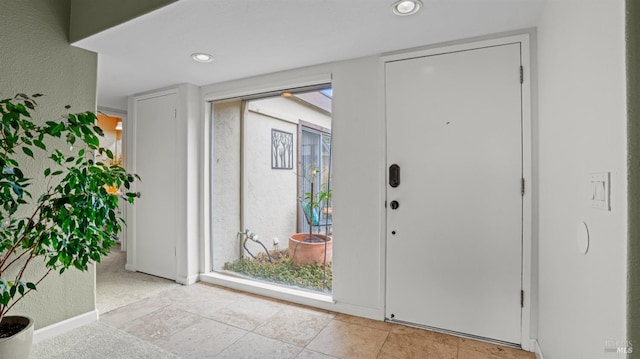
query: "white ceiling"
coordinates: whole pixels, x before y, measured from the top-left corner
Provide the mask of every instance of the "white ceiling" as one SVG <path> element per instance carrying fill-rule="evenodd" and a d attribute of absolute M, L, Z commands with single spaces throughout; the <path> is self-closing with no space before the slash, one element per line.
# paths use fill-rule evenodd
<path fill-rule="evenodd" d="M 423 0 L 424 7 L 418 14 L 404 17 L 393 15 L 391 8 L 393 0 L 181 0 L 168 6 L 80 41 L 73 45 L 99 53 L 98 92 L 98 106 L 126 110 L 126 96 L 137 93 L 181 83 L 204 85 L 305 66 L 378 54 L 391 51 L 513 30 L 534 27 L 545 0 Z M 196 63 L 189 56 L 197 51 L 214 55 L 215 61 L 208 63 Z"/>

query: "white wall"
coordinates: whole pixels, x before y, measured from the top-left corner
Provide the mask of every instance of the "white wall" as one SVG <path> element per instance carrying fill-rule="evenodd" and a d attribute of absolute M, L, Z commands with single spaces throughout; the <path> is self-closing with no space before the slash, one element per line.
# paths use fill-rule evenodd
<path fill-rule="evenodd" d="M 621 341 L 625 340 L 626 260 L 626 136 L 624 0 L 554 0 L 546 3 L 538 28 L 539 104 L 539 314 L 538 337 L 545 359 L 607 358 L 612 355 L 604 353 L 605 341 Z M 611 171 L 611 212 L 589 207 L 589 173 Z M 591 241 L 587 255 L 579 253 L 576 238 L 576 227 L 582 220 L 588 223 Z"/>

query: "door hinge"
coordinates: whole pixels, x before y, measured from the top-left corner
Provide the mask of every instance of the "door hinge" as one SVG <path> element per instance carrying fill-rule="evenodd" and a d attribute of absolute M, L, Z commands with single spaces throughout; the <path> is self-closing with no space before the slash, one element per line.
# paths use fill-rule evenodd
<path fill-rule="evenodd" d="M 174 119 L 177 119 L 177 109 L 178 108 L 174 109 Z"/>
<path fill-rule="evenodd" d="M 522 64 L 520 67 L 520 83 L 523 84 L 524 78 L 524 70 Z"/>
<path fill-rule="evenodd" d="M 523 178 L 521 178 L 521 195 L 524 196 L 525 192 L 525 179 Z"/>
<path fill-rule="evenodd" d="M 520 296 L 520 300 L 521 308 L 525 307 L 524 306 L 524 290 L 521 290 Z"/>

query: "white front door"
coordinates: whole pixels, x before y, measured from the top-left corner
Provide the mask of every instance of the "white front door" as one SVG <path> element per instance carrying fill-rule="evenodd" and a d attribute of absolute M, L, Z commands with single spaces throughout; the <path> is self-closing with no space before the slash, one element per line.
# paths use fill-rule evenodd
<path fill-rule="evenodd" d="M 387 184 L 387 265 L 386 316 L 391 319 L 512 343 L 521 343 L 522 199 L 522 116 L 520 72 L 521 56 L 520 43 L 510 44 L 416 58 L 386 63 L 387 149 L 388 166 L 395 164 L 399 167 L 399 184 L 395 187 Z M 389 181 L 394 182 L 395 173 L 388 173 Z"/>
<path fill-rule="evenodd" d="M 135 184 L 140 196 L 130 210 L 135 210 L 135 270 L 170 279 L 176 279 L 176 250 L 177 224 L 177 165 L 175 161 L 177 149 L 177 123 L 176 116 L 177 94 L 169 94 L 155 97 L 135 100 L 135 171 L 142 179 Z"/>

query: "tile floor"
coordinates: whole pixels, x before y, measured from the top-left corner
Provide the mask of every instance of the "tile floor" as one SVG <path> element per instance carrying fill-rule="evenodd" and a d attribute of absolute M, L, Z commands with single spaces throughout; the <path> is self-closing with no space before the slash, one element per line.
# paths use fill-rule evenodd
<path fill-rule="evenodd" d="M 201 283 L 189 286 L 179 286 L 170 281 L 142 274 L 124 271 L 124 252 L 114 250 L 107 259 L 98 265 L 97 282 L 99 321 L 36 344 L 31 359 L 140 358 L 160 359 L 165 358 L 230 358 L 234 359 L 255 358 L 267 359 L 271 358 L 328 359 L 334 358 L 469 359 L 535 359 L 535 354 L 527 352 L 414 328 L 310 308 Z"/>
<path fill-rule="evenodd" d="M 101 316 L 101 322 L 183 358 L 366 358 L 505 359 L 536 358 L 532 353 L 389 323 L 381 322 L 305 307 L 204 284 L 173 288 L 117 309 Z"/>

